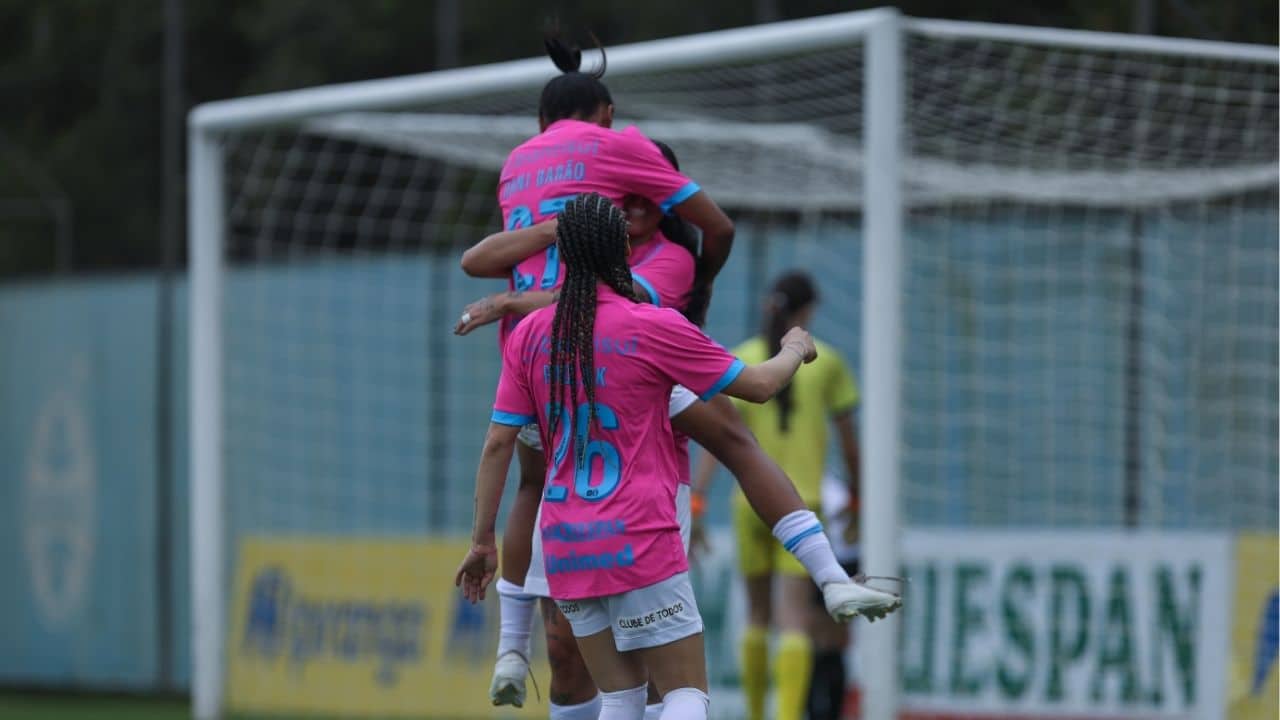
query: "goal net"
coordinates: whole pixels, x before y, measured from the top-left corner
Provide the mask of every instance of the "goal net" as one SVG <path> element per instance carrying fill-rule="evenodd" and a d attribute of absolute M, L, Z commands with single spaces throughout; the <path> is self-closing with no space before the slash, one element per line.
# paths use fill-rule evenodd
<path fill-rule="evenodd" d="M 1031 580 L 1004 619 L 996 617 L 1011 556 L 964 576 L 964 561 L 933 561 L 935 546 L 971 534 L 974 553 L 1026 531 L 1028 552 L 1046 554 L 1075 531 L 1275 532 L 1277 498 L 1277 69 L 1275 53 L 1251 48 L 906 20 L 902 25 L 903 185 L 900 497 L 907 573 L 902 705 L 924 718 L 1019 711 L 1109 717 L 1199 712 L 1213 687 L 1187 698 L 1158 617 L 1135 609 L 1134 649 L 1121 651 L 1100 636 L 1077 648 L 1077 627 L 1058 628 L 1056 611 L 1018 613 L 1030 603 L 1077 603 L 1094 585 L 1087 567 L 1081 595 L 1061 568 L 1030 564 Z M 438 700 L 413 692 L 414 663 L 436 663 L 476 696 L 438 710 L 449 717 L 484 716 L 495 607 L 469 611 L 452 602 L 453 547 L 422 538 L 464 538 L 470 526 L 474 475 L 500 365 L 492 328 L 459 339 L 450 331 L 465 304 L 506 284 L 464 277 L 457 264 L 463 249 L 500 227 L 495 179 L 507 152 L 536 131 L 536 97 L 552 66 L 530 61 L 454 73 L 459 80 L 378 106 L 358 85 L 280 99 L 317 108 L 262 122 L 231 104 L 207 132 L 221 167 L 212 191 L 221 231 L 220 374 L 221 539 L 216 559 L 228 579 L 215 601 L 226 613 L 220 636 L 232 707 L 345 714 L 423 714 Z M 864 139 L 864 27 L 855 15 L 754 29 L 758 42 L 734 45 L 732 32 L 617 48 L 606 80 L 616 101 L 618 126 L 633 123 L 674 148 L 684 169 L 736 219 L 738 241 L 716 288 L 708 331 L 729 346 L 757 332 L 760 300 L 775 274 L 797 267 L 812 273 L 823 297 L 812 329 L 859 368 L 863 293 Z M 737 713 L 735 642 L 729 630 L 708 631 L 717 713 Z M 709 627 L 741 610 L 721 595 L 706 600 Z M 1131 595 L 1158 602 L 1162 588 L 1143 579 Z M 728 554 L 703 571 L 731 583 Z M 382 668 L 368 677 L 344 670 L 365 660 Z M 727 522 L 725 503 L 713 499 L 712 521 Z M 221 671 L 197 665 L 195 683 Z"/>

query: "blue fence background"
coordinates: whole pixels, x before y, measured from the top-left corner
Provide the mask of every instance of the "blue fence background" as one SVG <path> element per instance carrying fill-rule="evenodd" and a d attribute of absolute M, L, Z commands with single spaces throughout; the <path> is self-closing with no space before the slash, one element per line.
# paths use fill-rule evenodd
<path fill-rule="evenodd" d="M 158 618 L 168 615 L 172 684 L 184 688 L 189 678 L 187 351 L 187 292 L 180 280 L 175 295 L 171 536 L 161 538 L 157 526 L 157 279 L 139 276 L 0 286 L 0 511 L 0 659 L 0 684 L 154 688 L 161 678 Z M 448 315 L 497 284 L 462 278 L 453 255 L 403 254 L 230 270 L 226 295 L 228 520 L 233 536 L 247 532 L 464 532 L 471 517 L 471 480 L 488 413 L 486 398 L 498 373 L 492 331 L 459 340 L 427 319 Z M 1028 523 L 1062 491 L 1058 482 L 1028 505 L 1025 476 L 1001 476 L 1012 451 L 1025 466 L 1057 462 L 1055 473 L 1089 478 L 1071 489 L 1073 504 L 1095 508 L 1094 525 L 1119 523 L 1118 474 L 1124 466 L 1123 419 L 1112 410 L 1095 417 L 1092 399 L 1123 393 L 1126 284 L 1115 284 L 1133 229 L 1126 218 L 1091 216 L 1079 232 L 1049 232 L 1004 218 L 935 222 L 924 216 L 912 219 L 908 274 L 906 511 L 912 523 L 961 524 L 991 522 L 963 499 L 975 493 L 1022 500 L 1001 517 Z M 1157 490 L 1144 505 L 1143 525 L 1193 528 L 1214 517 L 1219 525 L 1274 529 L 1276 499 L 1277 215 L 1273 205 L 1220 217 L 1211 212 L 1189 219 L 1155 213 L 1141 228 L 1142 245 L 1151 250 L 1142 271 L 1143 381 L 1150 404 L 1143 412 L 1160 430 L 1142 450 L 1144 481 Z M 858 367 L 860 247 L 857 229 L 828 223 L 805 231 L 742 227 L 734 258 L 718 282 L 709 332 L 729 345 L 752 333 L 763 286 L 776 271 L 801 266 L 813 272 L 825 296 L 813 328 Z M 1041 338 L 1035 352 L 1004 354 L 996 365 L 973 354 L 975 332 L 988 344 L 1035 328 L 985 326 L 972 310 L 1023 301 L 1070 331 Z M 1046 406 L 1089 434 L 1090 453 L 1057 457 L 1030 433 L 1022 443 L 1001 443 L 998 433 L 1033 423 Z M 990 270 L 1013 262 L 1058 264 L 1063 287 L 1021 296 Z M 944 423 L 910 422 L 911 417 L 958 416 L 975 407 L 1000 410 L 995 434 L 978 437 Z M 975 372 L 999 373 L 1015 391 L 985 397 L 954 377 Z M 169 543 L 173 596 L 165 614 L 158 605 L 157 547 Z M 1258 512 L 1214 507 L 1231 502 L 1231 492 L 1259 499 Z M 1224 393 L 1249 415 L 1238 423 L 1219 417 Z M 1228 366 L 1197 347 L 1229 342 Z M 1221 254 L 1206 240 L 1230 218 Z M 725 521 L 725 502 L 713 502 L 713 521 Z M 1245 336 L 1217 337 L 1229 327 L 1246 327 Z M 1222 288 L 1201 286 L 1205 277 L 1220 279 Z"/>

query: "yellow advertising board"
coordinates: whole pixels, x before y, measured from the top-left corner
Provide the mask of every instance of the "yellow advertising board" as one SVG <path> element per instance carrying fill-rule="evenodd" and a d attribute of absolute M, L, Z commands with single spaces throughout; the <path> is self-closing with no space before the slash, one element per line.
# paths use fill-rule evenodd
<path fill-rule="evenodd" d="M 486 699 L 498 629 L 496 593 L 491 589 L 485 602 L 473 607 L 453 585 L 453 575 L 468 546 L 466 542 L 422 539 L 253 538 L 240 544 L 227 646 L 229 708 L 243 712 L 463 718 L 519 717 L 521 711 L 493 708 Z M 533 666 L 540 679 L 549 675 L 544 661 Z M 524 713 L 537 703 L 532 691 Z M 539 645 L 533 657 L 546 658 Z"/>
<path fill-rule="evenodd" d="M 1280 585 L 1280 543 L 1275 534 L 1267 535 L 1241 535 L 1237 540 L 1236 574 L 1229 686 L 1229 717 L 1233 720 L 1277 720 L 1280 716 L 1280 686 L 1277 679 L 1277 637 L 1280 632 L 1280 620 L 1277 616 Z"/>

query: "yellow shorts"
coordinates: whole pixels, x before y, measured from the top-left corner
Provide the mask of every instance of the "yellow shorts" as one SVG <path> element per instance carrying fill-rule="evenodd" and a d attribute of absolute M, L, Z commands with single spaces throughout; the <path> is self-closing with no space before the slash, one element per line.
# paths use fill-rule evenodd
<path fill-rule="evenodd" d="M 743 576 L 748 578 L 771 574 L 778 574 L 807 577 L 807 572 L 803 565 L 776 540 L 768 526 L 757 516 L 740 492 L 736 492 L 733 501 L 733 523 L 737 547 L 739 569 Z"/>

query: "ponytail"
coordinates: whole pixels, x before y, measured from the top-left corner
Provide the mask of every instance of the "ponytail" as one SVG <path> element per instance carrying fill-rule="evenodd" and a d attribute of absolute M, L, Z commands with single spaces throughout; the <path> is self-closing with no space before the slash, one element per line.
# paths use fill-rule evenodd
<path fill-rule="evenodd" d="M 782 338 L 793 324 L 792 320 L 795 314 L 818 299 L 816 288 L 808 274 L 798 271 L 792 271 L 781 276 L 775 282 L 770 295 L 766 300 L 762 333 L 768 345 L 768 355 L 773 356 L 780 352 Z M 793 409 L 791 385 L 787 384 L 775 397 L 778 404 L 780 431 L 787 432 L 790 428 L 790 417 Z"/>
<path fill-rule="evenodd" d="M 603 105 L 613 105 L 611 94 L 602 81 L 607 67 L 607 57 L 603 47 L 595 35 L 590 34 L 601 54 L 601 61 L 598 67 L 589 72 L 581 72 L 582 52 L 579 47 L 566 45 L 560 38 L 558 28 L 554 26 L 544 34 L 544 48 L 553 63 L 562 74 L 548 81 L 542 91 L 539 104 L 539 118 L 545 126 L 560 120 L 570 118 L 584 118 L 593 114 Z"/>
<path fill-rule="evenodd" d="M 554 25 L 544 33 L 544 46 L 548 55 L 559 70 L 563 73 L 573 73 L 580 72 L 582 53 L 580 47 L 576 46 L 569 47 L 561 40 L 558 26 Z M 601 63 L 599 67 L 586 74 L 598 80 L 604 77 L 607 67 L 607 56 L 603 47 L 599 40 L 593 33 L 589 32 L 590 37 L 601 54 Z"/>

